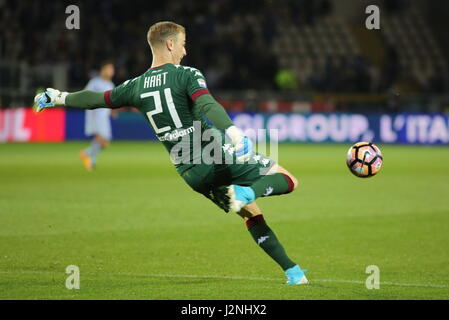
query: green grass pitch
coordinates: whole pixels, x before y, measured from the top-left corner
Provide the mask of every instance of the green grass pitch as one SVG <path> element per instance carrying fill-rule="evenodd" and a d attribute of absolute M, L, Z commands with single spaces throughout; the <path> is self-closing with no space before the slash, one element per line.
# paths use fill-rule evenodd
<path fill-rule="evenodd" d="M 277 234 L 292 258 L 309 271 L 310 285 L 287 287 L 282 270 L 256 246 L 238 215 L 224 214 L 204 197 L 190 190 L 175 172 L 162 145 L 151 143 L 117 142 L 100 155 L 98 169 L 92 173 L 84 172 L 77 152 L 87 143 L 59 144 L 0 144 L 0 299 L 449 299 L 449 147 L 433 147 L 380 146 L 384 154 L 384 168 L 378 176 L 370 179 L 359 179 L 350 174 L 344 162 L 348 145 L 280 145 L 279 162 L 300 179 L 300 190 L 289 195 L 258 200 L 269 224 Z M 369 290 L 365 287 L 366 269 L 370 264 L 380 267 L 380 290 Z M 69 264 L 80 268 L 80 290 L 68 290 L 65 286 L 66 277 L 65 270 Z"/>

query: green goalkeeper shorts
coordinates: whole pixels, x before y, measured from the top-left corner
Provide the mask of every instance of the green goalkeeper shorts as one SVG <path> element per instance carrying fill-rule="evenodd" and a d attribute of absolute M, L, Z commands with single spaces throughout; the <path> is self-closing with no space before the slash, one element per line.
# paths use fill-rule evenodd
<path fill-rule="evenodd" d="M 232 185 L 250 186 L 259 179 L 266 175 L 271 168 L 275 165 L 275 162 L 269 158 L 259 153 L 255 153 L 250 161 L 244 163 L 222 164 L 197 164 L 184 171 L 178 170 L 181 176 L 192 189 L 202 194 L 211 200 L 222 209 L 226 211 L 225 200 L 226 195 L 225 191 L 227 186 Z"/>

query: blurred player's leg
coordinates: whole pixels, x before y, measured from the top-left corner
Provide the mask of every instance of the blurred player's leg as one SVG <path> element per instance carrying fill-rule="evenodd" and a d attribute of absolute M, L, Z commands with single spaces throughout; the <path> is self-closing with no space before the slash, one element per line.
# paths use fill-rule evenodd
<path fill-rule="evenodd" d="M 111 136 L 110 113 L 110 109 L 98 109 L 94 110 L 86 110 L 86 118 L 85 131 L 86 135 L 95 135 L 89 147 L 85 149 L 80 152 L 80 156 L 86 169 L 86 170 L 90 171 L 95 168 L 96 161 L 100 151 L 106 148 L 110 144 Z"/>
<path fill-rule="evenodd" d="M 288 257 L 284 248 L 277 238 L 275 234 L 267 224 L 260 209 L 255 202 L 253 202 L 242 209 L 238 214 L 244 219 L 249 232 L 258 245 L 283 269 L 287 277 L 287 284 L 291 285 L 294 284 L 306 284 L 308 281 L 304 274 L 305 270 L 301 270 L 299 266 Z"/>

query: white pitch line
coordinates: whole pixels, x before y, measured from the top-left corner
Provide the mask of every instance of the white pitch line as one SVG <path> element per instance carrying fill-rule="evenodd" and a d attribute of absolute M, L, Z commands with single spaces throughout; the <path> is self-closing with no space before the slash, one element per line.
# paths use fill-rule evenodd
<path fill-rule="evenodd" d="M 251 277 L 247 276 L 220 276 L 210 275 L 168 274 L 151 274 L 129 273 L 99 273 L 85 272 L 82 274 L 101 276 L 124 277 L 133 277 L 156 278 L 180 278 L 213 279 L 236 280 L 265 281 L 277 281 L 282 283 L 282 278 Z M 428 284 L 408 283 L 386 282 L 380 282 L 380 285 L 411 287 L 436 288 L 449 288 L 449 285 L 441 284 Z M 320 279 L 309 279 L 311 283 L 316 282 L 346 283 L 365 285 L 365 281 L 353 280 Z M 51 271 L 37 271 L 19 270 L 17 271 L 0 271 L 0 274 L 56 274 L 59 272 Z"/>

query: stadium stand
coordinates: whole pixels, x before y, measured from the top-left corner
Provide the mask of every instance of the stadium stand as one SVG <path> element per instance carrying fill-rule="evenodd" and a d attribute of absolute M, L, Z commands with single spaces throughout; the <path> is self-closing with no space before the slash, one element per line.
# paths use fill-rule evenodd
<path fill-rule="evenodd" d="M 100 60 L 114 56 L 117 69 L 115 82 L 119 83 L 142 72 L 151 64 L 150 51 L 145 40 L 148 26 L 159 20 L 174 20 L 186 26 L 189 33 L 187 50 L 188 55 L 183 63 L 199 68 L 205 73 L 210 88 L 217 92 L 234 92 L 250 90 L 280 94 L 301 93 L 326 93 L 386 94 L 398 88 L 414 93 L 449 93 L 447 53 L 442 50 L 441 40 L 434 36 L 433 22 L 417 8 L 418 1 L 377 1 L 385 4 L 381 30 L 377 33 L 356 33 L 353 22 L 336 9 L 340 2 L 333 0 L 296 0 L 262 1 L 258 0 L 180 1 L 155 2 L 141 1 L 137 7 L 120 0 L 77 1 L 81 14 L 81 29 L 73 31 L 64 30 L 66 1 L 49 2 L 44 0 L 26 1 L 0 0 L 0 27 L 2 34 L 0 41 L 0 105 L 4 107 L 23 103 L 25 95 L 43 84 L 58 83 L 58 88 L 75 90 L 82 88 Z M 376 48 L 366 48 L 367 36 L 371 37 L 369 42 L 377 37 Z M 277 81 L 284 75 L 297 77 L 288 81 Z M 377 62 L 374 57 L 385 57 Z M 361 19 L 366 18 L 362 11 Z"/>

